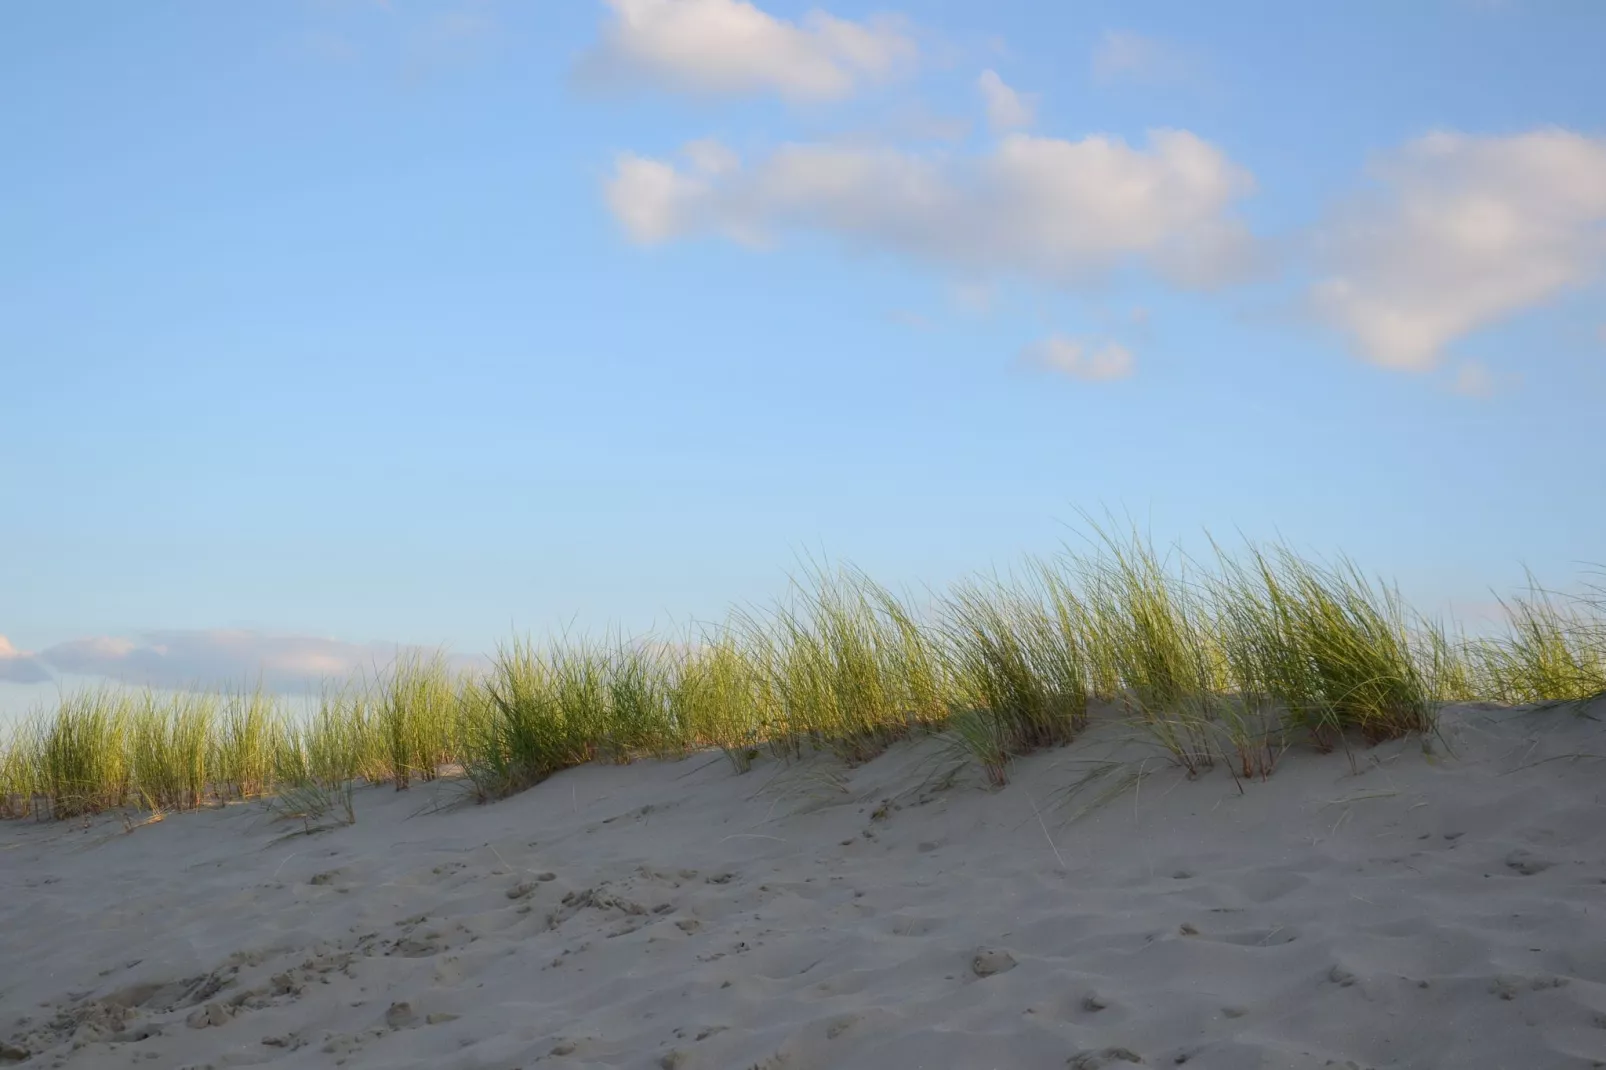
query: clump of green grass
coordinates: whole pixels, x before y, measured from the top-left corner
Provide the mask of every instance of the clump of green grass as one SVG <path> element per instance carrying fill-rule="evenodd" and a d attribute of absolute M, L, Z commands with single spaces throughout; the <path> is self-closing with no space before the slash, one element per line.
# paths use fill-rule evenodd
<path fill-rule="evenodd" d="M 1114 696 L 1191 775 L 1214 765 L 1220 692 L 1226 687 L 1228 660 L 1219 647 L 1219 635 L 1207 604 L 1184 571 L 1171 569 L 1150 543 L 1135 532 L 1123 540 L 1096 528 L 1102 542 L 1102 553 L 1074 558 L 1073 566 L 1081 578 L 1085 641 L 1090 651 L 1091 675 L 1116 691 Z"/>
<path fill-rule="evenodd" d="M 773 702 L 774 712 L 767 720 L 771 741 L 784 755 L 799 756 L 805 747 L 828 749 L 850 765 L 866 762 L 920 725 L 944 716 L 943 673 L 939 649 L 915 624 L 913 616 L 898 598 L 857 570 L 811 567 L 803 580 L 793 580 L 792 597 L 765 617 L 742 616 L 741 635 L 763 681 L 754 696 L 760 705 Z"/>
<path fill-rule="evenodd" d="M 1347 559 L 1334 566 L 1315 565 L 1282 546 L 1270 552 L 1251 546 L 1244 565 L 1217 551 L 1223 567 L 1216 589 L 1222 648 L 1242 711 L 1259 719 L 1277 709 L 1285 728 L 1303 732 L 1322 750 L 1338 745 L 1353 731 L 1370 743 L 1433 729 L 1442 694 L 1462 688 L 1465 664 L 1438 628 L 1413 618 L 1393 588 L 1372 583 Z"/>
<path fill-rule="evenodd" d="M 303 720 L 287 720 L 278 736 L 274 759 L 274 779 L 277 785 L 336 785 L 360 780 L 376 783 L 389 779 L 391 766 L 388 739 L 366 690 L 349 682 L 336 686 L 325 686 L 315 711 Z"/>
<path fill-rule="evenodd" d="M 749 771 L 764 742 L 787 734 L 779 725 L 766 689 L 768 674 L 762 657 L 742 648 L 732 634 L 713 635 L 685 649 L 673 665 L 668 688 L 669 710 L 679 733 L 692 745 L 720 748 L 738 774 Z"/>
<path fill-rule="evenodd" d="M 1435 708 L 1449 704 L 1478 701 L 1486 696 L 1479 682 L 1480 671 L 1474 655 L 1474 646 L 1458 627 L 1452 634 L 1452 625 L 1443 620 L 1423 618 L 1418 621 L 1413 637 L 1416 662 Z"/>
<path fill-rule="evenodd" d="M 596 756 L 607 729 L 607 660 L 597 651 L 586 646 L 540 650 L 528 641 L 518 640 L 500 650 L 492 668 L 482 685 L 486 708 L 467 744 L 462 764 L 480 799 L 496 798 L 530 787 L 559 770 L 588 762 Z"/>
<path fill-rule="evenodd" d="M 1415 655 L 1411 617 L 1394 588 L 1372 584 L 1349 560 L 1329 568 L 1318 567 L 1281 548 L 1275 560 L 1257 550 L 1253 555 L 1261 583 L 1261 610 L 1256 620 L 1262 631 L 1262 681 L 1273 698 L 1282 704 L 1291 725 L 1308 730 L 1320 745 L 1332 745 L 1348 730 L 1358 731 L 1369 743 L 1430 730 L 1435 726 L 1434 689 Z"/>
<path fill-rule="evenodd" d="M 284 726 L 275 696 L 259 688 L 249 692 L 239 691 L 226 696 L 216 720 L 217 729 L 210 742 L 213 788 L 219 796 L 243 799 L 264 795 L 270 790 L 273 782 L 274 764 Z"/>
<path fill-rule="evenodd" d="M 928 625 L 907 601 L 880 585 L 869 584 L 865 589 L 881 617 L 881 647 L 887 670 L 898 685 L 898 704 L 902 718 L 917 730 L 936 730 L 944 726 L 952 715 L 955 698 L 956 678 L 949 652 L 940 633 Z"/>
<path fill-rule="evenodd" d="M 1088 674 L 1084 659 L 1085 612 L 1062 575 L 1051 566 L 1037 562 L 1032 585 L 1010 585 L 996 579 L 962 584 L 946 606 L 946 628 L 957 703 L 962 711 L 951 726 L 952 737 L 976 757 L 992 784 L 1000 786 L 1007 781 L 1008 760 L 1039 748 L 1068 743 L 1087 724 Z"/>
<path fill-rule="evenodd" d="M 1480 664 L 1484 687 L 1490 697 L 1507 704 L 1583 701 L 1606 693 L 1606 622 L 1588 612 L 1590 599 L 1567 600 L 1536 585 L 1529 576 L 1529 593 L 1502 603 L 1507 615 L 1507 634 L 1476 645 L 1474 656 Z"/>
<path fill-rule="evenodd" d="M 371 687 L 372 702 L 378 730 L 383 741 L 386 776 L 399 791 L 408 788 L 413 781 L 434 781 L 441 766 L 451 760 L 459 700 L 458 682 L 451 672 L 444 652 L 414 652 L 399 654 L 394 663 Z"/>
<path fill-rule="evenodd" d="M 35 790 L 48 804 L 50 813 L 60 819 L 106 811 L 123 805 L 129 796 L 132 776 L 126 745 L 132 710 L 131 696 L 106 687 L 65 695 L 54 716 L 35 734 L 36 751 L 33 757 Z"/>
<path fill-rule="evenodd" d="M 37 721 L 28 719 L 9 728 L 0 739 L 0 820 L 32 816 L 35 812 L 35 800 L 42 794 L 37 775 L 36 758 L 38 747 L 35 737 Z"/>
<path fill-rule="evenodd" d="M 152 811 L 187 810 L 201 806 L 210 784 L 208 765 L 217 709 L 216 697 L 205 693 L 182 693 L 163 699 L 148 691 L 131 715 L 128 738 L 133 779 L 139 802 Z"/>
<path fill-rule="evenodd" d="M 607 672 L 609 714 L 601 751 L 611 761 L 626 762 L 639 755 L 670 756 L 685 754 L 689 740 L 673 713 L 671 698 L 672 667 L 667 663 L 672 654 L 657 643 L 620 641 Z"/>

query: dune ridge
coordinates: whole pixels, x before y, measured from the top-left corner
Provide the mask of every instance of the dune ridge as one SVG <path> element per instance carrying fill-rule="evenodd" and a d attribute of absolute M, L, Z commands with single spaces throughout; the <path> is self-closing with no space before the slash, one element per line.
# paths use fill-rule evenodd
<path fill-rule="evenodd" d="M 953 765 L 938 740 L 903 743 L 856 767 L 823 753 L 789 764 L 762 756 L 741 776 L 718 754 L 567 770 L 506 801 L 476 807 L 453 781 L 354 793 L 355 823 L 308 835 L 260 803 L 235 803 L 130 828 L 113 816 L 0 825 L 0 1061 L 26 1066 L 596 1068 L 1033 1068 L 1600 1067 L 1606 1062 L 1606 862 L 1598 702 L 1582 709 L 1461 706 L 1444 711 L 1438 733 L 1323 754 L 1295 749 L 1266 781 L 1236 781 L 1221 768 L 1194 778 L 1104 710 L 1078 742 L 1018 760 L 1007 788 L 992 788 L 974 764 Z"/>

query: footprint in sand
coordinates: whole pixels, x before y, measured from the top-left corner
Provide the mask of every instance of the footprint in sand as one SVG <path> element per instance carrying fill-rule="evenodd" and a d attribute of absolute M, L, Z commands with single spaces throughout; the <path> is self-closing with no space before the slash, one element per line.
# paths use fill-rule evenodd
<path fill-rule="evenodd" d="M 1014 969 L 1018 964 L 1009 952 L 999 949 L 985 949 L 978 952 L 972 959 L 971 970 L 979 978 L 985 979 Z"/>
<path fill-rule="evenodd" d="M 1523 876 L 1532 876 L 1543 872 L 1553 867 L 1556 863 L 1540 857 L 1525 849 L 1520 848 L 1511 852 L 1505 860 L 1505 865 L 1510 869 Z"/>
<path fill-rule="evenodd" d="M 1096 1051 L 1085 1052 L 1072 1056 L 1066 1063 L 1068 1070 L 1100 1070 L 1121 1064 L 1143 1064 L 1143 1058 L 1131 1050 L 1123 1047 L 1109 1047 Z"/>
<path fill-rule="evenodd" d="M 1286 926 L 1275 926 L 1269 929 L 1241 931 L 1226 933 L 1204 933 L 1190 923 L 1184 923 L 1179 930 L 1182 935 L 1194 937 L 1204 941 L 1247 947 L 1266 947 L 1282 945 L 1295 941 L 1300 936 L 1296 929 Z"/>

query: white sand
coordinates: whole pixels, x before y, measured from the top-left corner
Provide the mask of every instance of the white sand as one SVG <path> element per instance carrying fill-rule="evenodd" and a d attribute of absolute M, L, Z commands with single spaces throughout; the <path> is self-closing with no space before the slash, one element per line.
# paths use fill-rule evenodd
<path fill-rule="evenodd" d="M 1152 756 L 1141 785 L 1072 820 L 1100 789 L 1062 796 L 1096 759 L 1143 754 L 1106 723 L 1075 746 L 1022 761 L 1009 788 L 987 793 L 970 773 L 946 788 L 920 784 L 935 768 L 931 742 L 902 747 L 857 770 L 822 759 L 735 776 L 720 757 L 575 770 L 502 804 L 426 812 L 451 789 L 359 791 L 356 826 L 292 839 L 255 804 L 177 817 L 124 834 L 121 822 L 0 825 L 0 1042 L 26 1066 L 115 1067 L 721 1068 L 766 1070 L 1175 1066 L 1220 1069 L 1348 1067 L 1545 1068 L 1606 1066 L 1606 764 L 1561 755 L 1606 753 L 1601 722 L 1560 712 L 1462 710 L 1445 727 L 1455 753 L 1426 756 L 1415 739 L 1343 756 L 1292 752 L 1269 782 L 1237 787 L 1222 769 L 1193 782 Z"/>

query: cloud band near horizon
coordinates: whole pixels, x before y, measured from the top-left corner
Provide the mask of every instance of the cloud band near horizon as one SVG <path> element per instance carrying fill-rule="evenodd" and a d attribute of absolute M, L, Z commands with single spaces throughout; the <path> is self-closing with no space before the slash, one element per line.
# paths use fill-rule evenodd
<path fill-rule="evenodd" d="M 0 634 L 0 681 L 22 684 L 50 683 L 60 674 L 102 677 L 132 685 L 162 688 L 211 690 L 221 686 L 261 687 L 272 692 L 312 691 L 325 682 L 346 680 L 372 674 L 408 654 L 431 652 L 428 648 L 404 644 L 356 643 L 321 637 L 277 634 L 237 629 L 208 630 L 143 632 L 132 638 L 100 636 L 65 641 L 34 652 L 19 650 Z M 467 664 L 475 659 L 457 658 Z"/>

